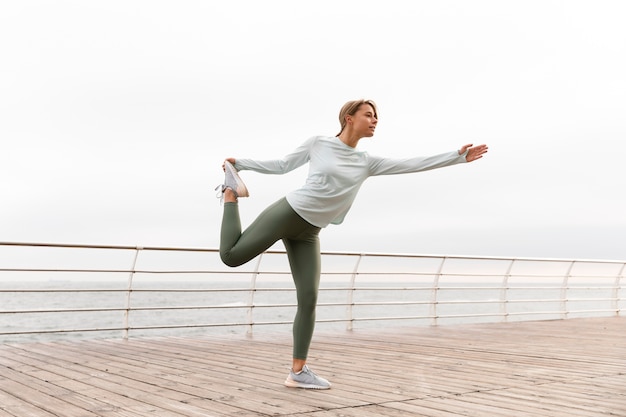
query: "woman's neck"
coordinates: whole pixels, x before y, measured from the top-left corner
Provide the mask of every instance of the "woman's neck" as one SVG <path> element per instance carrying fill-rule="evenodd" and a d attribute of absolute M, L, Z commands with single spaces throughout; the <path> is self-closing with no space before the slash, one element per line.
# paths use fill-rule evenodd
<path fill-rule="evenodd" d="M 338 137 L 343 143 L 350 147 L 355 148 L 357 147 L 358 143 L 361 138 L 355 135 L 351 135 L 350 133 L 343 131 Z"/>

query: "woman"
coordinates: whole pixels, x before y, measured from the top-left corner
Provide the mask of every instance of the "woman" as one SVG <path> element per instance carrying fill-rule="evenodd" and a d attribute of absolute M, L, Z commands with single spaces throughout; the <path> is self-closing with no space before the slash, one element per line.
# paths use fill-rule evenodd
<path fill-rule="evenodd" d="M 279 160 L 258 161 L 250 159 L 228 158 L 224 161 L 225 183 L 220 186 L 224 205 L 221 234 L 220 253 L 223 262 L 230 266 L 239 266 L 259 255 L 279 240 L 284 242 L 296 289 L 298 306 L 293 326 L 293 361 L 290 373 L 284 384 L 289 387 L 327 389 L 332 385 L 327 380 L 316 375 L 305 365 L 313 333 L 321 267 L 320 245 L 318 235 L 321 229 L 329 225 L 342 223 L 362 184 L 369 176 L 408 173 L 428 170 L 480 159 L 488 149 L 486 145 L 474 146 L 470 144 L 462 146 L 460 150 L 429 157 L 391 159 L 372 156 L 355 149 L 360 139 L 373 136 L 378 120 L 376 104 L 369 100 L 355 100 L 345 104 L 338 115 L 342 130 L 334 137 L 318 136 L 310 138 L 293 152 Z M 309 172 L 305 185 L 268 207 L 246 230 L 242 232 L 238 208 L 238 197 L 248 197 L 248 190 L 236 171 L 249 170 L 269 174 L 284 174 L 309 162 Z"/>

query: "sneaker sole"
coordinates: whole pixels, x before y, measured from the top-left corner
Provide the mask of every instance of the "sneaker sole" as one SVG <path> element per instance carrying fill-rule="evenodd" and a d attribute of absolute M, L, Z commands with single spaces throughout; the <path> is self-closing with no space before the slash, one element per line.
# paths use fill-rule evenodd
<path fill-rule="evenodd" d="M 310 384 L 307 384 L 299 383 L 288 378 L 284 383 L 285 386 L 291 388 L 313 389 L 322 390 L 330 389 L 332 387 L 330 386 L 322 386 Z"/>

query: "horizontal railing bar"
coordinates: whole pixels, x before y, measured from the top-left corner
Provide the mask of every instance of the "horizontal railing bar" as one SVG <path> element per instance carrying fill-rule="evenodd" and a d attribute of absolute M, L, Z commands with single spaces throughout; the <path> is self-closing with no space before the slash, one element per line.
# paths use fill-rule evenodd
<path fill-rule="evenodd" d="M 254 289 L 239 287 L 237 288 L 166 288 L 143 289 L 137 288 L 132 289 L 132 293 L 217 293 L 222 292 L 226 293 L 235 292 L 292 292 L 296 289 L 292 287 L 270 288 L 258 287 Z M 499 287 L 356 287 L 351 290 L 356 291 L 430 291 L 435 290 L 439 291 L 460 290 L 468 291 L 501 290 L 559 290 L 563 287 L 517 287 L 513 288 Z M 81 289 L 73 288 L 64 289 L 58 288 L 42 288 L 38 289 L 20 288 L 0 288 L 0 293 L 89 293 L 93 292 L 104 293 L 129 292 L 126 288 L 85 288 Z M 567 290 L 614 290 L 616 287 L 607 286 L 593 287 L 588 286 L 582 287 L 566 287 Z M 329 287 L 325 288 L 319 288 L 320 292 L 341 291 L 349 291 L 351 287 Z"/>
<path fill-rule="evenodd" d="M 124 250 L 135 250 L 158 251 L 165 251 L 206 252 L 219 253 L 219 250 L 214 248 L 202 248 L 180 247 L 167 247 L 145 246 L 112 245 L 84 244 L 64 244 L 52 243 L 30 242 L 0 242 L 0 246 L 37 247 L 63 248 L 86 249 L 101 249 Z"/>
<path fill-rule="evenodd" d="M 297 304 L 286 304 L 284 305 L 224 305 L 202 306 L 165 306 L 143 307 L 133 307 L 132 311 L 161 311 L 184 310 L 205 310 L 228 309 L 240 309 L 270 307 L 270 308 L 291 307 L 295 307 Z M 25 310 L 10 310 L 0 311 L 0 314 L 27 314 L 50 313 L 73 313 L 96 312 L 106 312 L 125 311 L 128 309 L 122 308 L 78 308 L 74 309 L 47 309 Z"/>
<path fill-rule="evenodd" d="M 155 306 L 133 307 L 133 311 L 161 311 L 184 310 L 205 310 L 228 309 L 269 308 L 288 308 L 297 307 L 296 303 L 284 303 L 282 304 L 264 304 L 218 305 L 176 306 Z M 17 310 L 0 310 L 0 314 L 26 314 L 49 313 L 71 313 L 94 312 L 107 312 L 126 311 L 126 309 L 121 307 L 117 308 L 113 307 L 109 308 L 104 307 L 100 308 L 49 309 Z M 324 307 L 371 306 L 396 306 L 427 305 L 432 304 L 432 301 L 398 301 L 360 302 L 346 303 L 342 302 L 334 303 L 318 303 L 317 307 Z M 588 298 L 584 299 L 573 298 L 565 300 L 557 299 L 530 299 L 510 300 L 504 301 L 509 304 L 516 303 L 552 303 L 565 301 L 574 303 L 578 302 L 615 301 L 619 301 L 619 298 Z M 499 304 L 503 301 L 494 299 L 487 299 L 483 300 L 441 300 L 434 303 L 440 305 L 469 304 Z"/>
<path fill-rule="evenodd" d="M 67 333 L 99 332 L 112 331 L 118 331 L 127 330 L 131 331 L 136 330 L 148 330 L 171 329 L 196 328 L 229 327 L 239 327 L 251 325 L 249 323 L 214 323 L 208 324 L 203 324 L 168 325 L 146 326 L 131 326 L 127 328 L 123 327 L 100 328 L 86 329 L 59 329 L 37 330 L 26 331 L 4 332 L 0 332 L 0 336 L 11 335 L 42 334 Z M 278 321 L 274 322 L 255 322 L 254 325 L 288 325 L 294 323 L 291 321 Z"/>
<path fill-rule="evenodd" d="M 523 287 L 481 286 L 451 286 L 423 287 L 354 287 L 354 291 L 364 291 L 368 290 L 381 291 L 417 290 L 435 290 L 439 291 L 458 290 L 472 290 L 476 291 L 491 290 L 510 290 L 514 291 L 519 290 L 559 290 L 563 288 L 562 286 L 527 286 Z M 611 290 L 617 288 L 609 284 L 605 286 L 572 286 L 566 287 L 566 289 L 577 290 Z M 345 288 L 322 288 L 326 290 L 348 290 L 351 288 L 347 287 Z"/>
<path fill-rule="evenodd" d="M 372 321 L 395 320 L 403 320 L 432 319 L 434 318 L 439 319 L 462 318 L 485 317 L 496 317 L 530 315 L 559 315 L 565 313 L 562 311 L 525 311 L 527 312 L 507 313 L 480 313 L 466 314 L 434 315 L 412 316 L 400 316 L 378 317 L 364 317 L 354 318 L 353 321 Z M 592 310 L 591 312 L 611 312 L 614 310 Z M 580 313 L 585 311 L 576 311 Z"/>
<path fill-rule="evenodd" d="M 505 257 L 493 256 L 454 255 L 398 253 L 360 252 L 334 251 L 322 251 L 322 255 L 333 256 L 372 257 L 403 258 L 428 259 L 473 260 L 517 261 L 538 262 L 568 263 L 572 262 L 590 264 L 623 264 L 624 260 L 594 259 L 552 258 Z M 44 247 L 61 248 L 98 249 L 129 250 L 160 251 L 194 252 L 219 253 L 219 249 L 209 248 L 171 247 L 141 246 L 69 244 L 25 242 L 0 242 L 0 246 Z M 269 250 L 264 253 L 271 254 L 284 254 L 284 251 L 276 250 Z"/>
<path fill-rule="evenodd" d="M 129 292 L 129 289 L 57 289 L 59 288 L 49 289 L 44 288 L 42 289 L 0 289 L 0 293 L 61 293 L 104 292 Z M 250 288 L 229 288 L 207 289 L 196 288 L 192 289 L 132 289 L 131 293 L 160 293 L 164 292 L 169 293 L 175 293 L 190 292 L 194 293 L 199 292 L 213 293 L 226 292 L 250 292 Z M 295 288 L 287 288 L 271 289 L 257 289 L 253 291 L 265 291 L 269 292 L 280 291 L 295 291 Z"/>
<path fill-rule="evenodd" d="M 36 330 L 29 330 L 6 332 L 0 332 L 0 336 L 13 335 L 43 334 L 69 333 L 78 333 L 97 332 L 120 331 L 125 329 L 122 327 L 113 327 L 111 328 L 96 328 L 74 329 L 58 329 Z"/>
<path fill-rule="evenodd" d="M 462 255 L 424 254 L 400 253 L 368 252 L 330 251 L 322 251 L 321 255 L 336 256 L 368 257 L 406 258 L 423 259 L 473 260 L 516 261 L 549 262 L 567 263 L 569 262 L 599 264 L 624 264 L 623 260 L 576 259 L 570 258 L 539 258 L 517 257 L 487 256 Z M 36 242 L 0 242 L 0 246 L 37 247 L 92 249 L 132 250 L 157 251 L 196 252 L 219 253 L 219 249 L 211 248 L 143 246 L 115 245 L 71 244 L 48 243 Z M 264 253 L 271 254 L 284 254 L 284 251 L 278 250 L 269 250 Z"/>
<path fill-rule="evenodd" d="M 487 317 L 521 316 L 530 315 L 559 315 L 565 313 L 562 311 L 525 311 L 527 312 L 497 313 L 491 314 L 485 313 L 481 313 L 453 315 L 439 315 L 435 316 L 431 315 L 405 316 L 371 317 L 357 317 L 350 320 L 355 322 L 376 321 L 420 320 L 432 319 L 434 318 L 441 319 L 453 319 Z M 128 328 L 129 331 L 138 330 L 153 330 L 174 329 L 197 328 L 230 327 L 240 327 L 252 325 L 291 325 L 293 321 L 272 321 L 270 322 L 236 323 L 224 323 L 172 325 L 142 326 L 133 326 Z M 0 336 L 36 334 L 75 333 L 120 331 L 127 328 L 115 327 L 108 328 L 63 329 L 34 330 L 30 331 L 0 332 Z M 600 310 L 579 310 L 569 311 L 568 314 L 591 313 L 612 313 L 617 310 L 610 309 Z M 320 319 L 316 321 L 319 323 L 328 323 L 345 322 L 349 320 L 339 319 Z"/>
<path fill-rule="evenodd" d="M 540 298 L 536 299 L 509 299 L 504 301 L 506 303 L 521 303 L 544 302 L 564 302 L 562 301 L 571 302 L 600 301 L 616 301 L 620 299 L 614 298 L 606 297 L 608 298 L 569 298 L 563 299 L 559 298 L 543 299 Z M 437 301 L 438 304 L 442 304 L 447 303 L 447 304 L 458 303 L 482 303 L 486 302 L 493 303 L 502 303 L 503 301 L 494 299 L 486 299 L 482 300 L 443 300 Z"/>
<path fill-rule="evenodd" d="M 61 289 L 53 288 L 30 289 L 22 288 L 24 289 L 0 289 L 0 293 L 90 293 L 94 292 L 101 293 L 109 293 L 128 292 L 128 289 L 104 289 L 100 288 L 92 289 Z M 133 290 L 134 293 L 137 290 Z"/>
<path fill-rule="evenodd" d="M 126 311 L 126 308 L 77 308 L 75 309 L 45 309 L 23 310 L 4 310 L 0 311 L 0 314 L 29 314 L 52 313 L 74 313 L 97 312 L 107 312 Z"/>
<path fill-rule="evenodd" d="M 136 274 L 157 275 L 194 274 L 219 275 L 242 275 L 252 272 L 244 270 L 178 270 L 141 270 L 119 269 L 102 269 L 96 268 L 92 269 L 78 268 L 0 268 L 0 272 L 11 272 L 16 273 L 21 272 L 44 273 L 81 273 L 114 274 L 123 274 L 132 272 Z M 431 277 L 437 275 L 435 272 L 407 272 L 389 271 L 387 272 L 360 272 L 355 275 L 362 276 L 426 276 Z M 495 273 L 491 274 L 477 273 L 449 273 L 441 272 L 439 277 L 462 278 L 470 279 L 481 278 L 501 278 L 502 274 Z M 563 274 L 513 274 L 512 277 L 519 278 L 542 280 L 559 279 L 563 277 Z M 574 275 L 569 275 L 569 279 L 614 279 L 615 275 Z M 255 272 L 260 276 L 269 275 L 291 275 L 290 271 L 274 271 L 267 270 Z M 350 276 L 354 273 L 345 271 L 347 272 L 324 272 L 325 276 L 335 275 L 346 276 Z M 517 286 L 511 286 L 510 288 L 522 288 Z M 451 288 L 446 285 L 441 288 Z"/>
<path fill-rule="evenodd" d="M 249 273 L 249 271 L 209 270 L 142 270 L 120 269 L 87 269 L 65 268 L 0 268 L 0 272 L 39 272 L 54 273 L 58 272 L 67 273 L 100 273 L 104 274 L 109 273 L 126 273 L 133 272 L 136 274 L 152 274 L 156 275 L 177 274 L 209 274 L 238 275 Z M 291 274 L 288 272 L 281 271 L 269 272 L 267 271 L 262 274 L 273 275 L 286 275 Z"/>

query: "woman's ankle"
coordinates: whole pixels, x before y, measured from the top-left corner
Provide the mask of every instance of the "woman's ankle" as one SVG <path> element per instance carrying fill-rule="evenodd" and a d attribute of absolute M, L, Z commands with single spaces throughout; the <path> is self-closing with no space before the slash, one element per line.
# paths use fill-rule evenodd
<path fill-rule="evenodd" d="M 230 188 L 226 188 L 223 193 L 224 201 L 226 203 L 237 203 L 238 199 L 236 193 L 231 189 Z"/>

